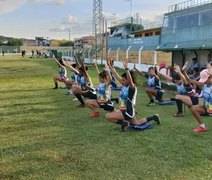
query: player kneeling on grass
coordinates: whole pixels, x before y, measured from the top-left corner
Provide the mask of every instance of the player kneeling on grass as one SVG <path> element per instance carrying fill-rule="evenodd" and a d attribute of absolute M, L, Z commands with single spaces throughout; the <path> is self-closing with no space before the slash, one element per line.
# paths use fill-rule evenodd
<path fill-rule="evenodd" d="M 160 80 L 157 74 L 157 72 L 156 67 L 149 67 L 148 72 L 148 74 L 146 75 L 144 75 L 146 79 L 147 77 L 147 83 L 148 87 L 146 88 L 146 92 L 150 100 L 150 102 L 146 105 L 149 106 L 153 106 L 155 105 L 154 98 L 154 96 L 156 100 L 160 102 L 164 100 L 162 100 L 163 93 L 164 95 L 164 90 L 162 89 Z M 134 69 L 141 75 L 143 75 L 143 73 L 138 70 L 135 65 L 134 63 Z"/>
<path fill-rule="evenodd" d="M 77 83 L 77 77 L 79 73 L 77 70 L 77 64 L 73 64 L 71 65 L 67 62 L 66 61 L 65 65 L 67 68 L 71 70 L 71 74 L 70 75 L 71 80 L 68 80 L 64 82 L 66 86 L 69 90 L 67 94 L 65 95 L 71 95 L 72 93 L 71 89 L 73 84 L 76 83 Z"/>
<path fill-rule="evenodd" d="M 67 81 L 68 80 L 67 76 L 67 72 L 66 70 L 64 61 L 61 59 L 58 61 L 55 57 L 54 59 L 57 64 L 58 64 L 59 70 L 59 76 L 55 76 L 53 79 L 55 84 L 55 87 L 52 89 L 58 89 L 58 81 L 63 82 Z"/>
<path fill-rule="evenodd" d="M 82 96 L 89 99 L 96 99 L 96 93 L 94 88 L 90 77 L 87 71 L 87 68 L 84 63 L 82 63 L 79 68 L 79 71 L 77 77 L 77 83 L 75 83 L 73 84 L 71 89 L 73 93 L 81 104 L 78 106 L 77 107 L 83 108 L 85 107 L 85 103 L 82 97 Z M 75 72 L 77 73 L 77 69 Z"/>
<path fill-rule="evenodd" d="M 92 99 L 90 99 L 86 100 L 86 106 L 90 108 L 92 110 L 91 117 L 95 117 L 100 115 L 100 112 L 95 109 L 100 108 L 101 108 L 107 111 L 113 112 L 112 111 L 114 110 L 113 104 L 111 101 L 111 85 L 112 78 L 109 71 L 109 68 L 107 68 L 101 72 L 100 72 L 96 63 L 95 64 L 96 70 L 99 77 L 99 81 L 100 83 L 97 89 L 96 88 L 97 98 L 96 100 Z"/>
<path fill-rule="evenodd" d="M 159 75 L 163 77 L 166 80 L 171 82 L 175 84 L 177 92 L 177 94 L 174 98 L 170 98 L 171 101 L 176 101 L 177 108 L 177 112 L 172 116 L 176 117 L 180 117 L 184 116 L 183 111 L 183 104 L 184 104 L 190 108 L 193 104 L 194 105 L 198 104 L 198 95 L 200 94 L 196 93 L 196 92 L 193 86 L 185 77 L 181 72 L 180 67 L 177 65 L 175 65 L 174 68 L 175 74 L 171 77 L 166 75 L 159 72 Z"/>
<path fill-rule="evenodd" d="M 199 81 L 197 81 L 189 79 L 187 79 L 191 81 L 190 82 L 196 85 L 202 89 L 201 94 L 198 96 L 200 97 L 199 100 L 198 105 L 195 105 L 191 107 L 191 111 L 194 117 L 197 121 L 199 124 L 199 126 L 198 127 L 193 129 L 193 132 L 203 132 L 207 131 L 207 128 L 203 122 L 203 120 L 201 116 L 199 115 L 212 116 L 212 63 L 209 63 L 207 67 L 209 67 L 208 68 L 201 71 L 200 73 L 200 77 Z M 188 78 L 187 73 L 186 76 Z M 202 98 L 202 102 L 201 100 L 200 98 Z"/>
<path fill-rule="evenodd" d="M 154 115 L 146 118 L 138 119 L 135 116 L 135 107 L 137 92 L 137 88 L 135 84 L 135 79 L 134 72 L 128 70 L 128 61 L 126 60 L 123 64 L 126 72 L 120 77 L 119 75 L 112 66 L 111 67 L 109 62 L 109 64 L 110 68 L 118 81 L 123 85 L 122 89 L 120 93 L 120 105 L 119 110 L 114 111 L 105 115 L 106 119 L 111 122 L 116 123 L 121 125 L 122 129 L 123 132 L 127 131 L 128 128 L 130 124 L 133 125 L 138 126 L 144 124 L 149 121 L 154 120 L 159 124 L 160 124 L 160 120 L 158 115 Z"/>

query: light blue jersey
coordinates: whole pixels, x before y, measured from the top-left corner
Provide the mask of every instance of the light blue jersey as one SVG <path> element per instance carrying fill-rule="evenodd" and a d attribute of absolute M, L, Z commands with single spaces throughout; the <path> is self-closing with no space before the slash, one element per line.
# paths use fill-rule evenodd
<path fill-rule="evenodd" d="M 204 100 L 204 106 L 208 114 L 212 115 L 212 85 L 208 86 L 209 85 L 204 85 L 200 95 L 199 97 L 202 97 Z"/>

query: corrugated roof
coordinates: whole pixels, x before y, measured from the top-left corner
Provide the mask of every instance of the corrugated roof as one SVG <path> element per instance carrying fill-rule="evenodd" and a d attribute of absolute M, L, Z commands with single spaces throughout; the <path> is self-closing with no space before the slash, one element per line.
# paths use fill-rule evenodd
<path fill-rule="evenodd" d="M 173 42 L 161 44 L 159 46 L 157 49 L 159 51 L 171 51 L 188 50 L 205 49 L 212 49 L 212 39 L 207 39 L 209 40 L 201 40 L 193 41 L 177 42 Z"/>

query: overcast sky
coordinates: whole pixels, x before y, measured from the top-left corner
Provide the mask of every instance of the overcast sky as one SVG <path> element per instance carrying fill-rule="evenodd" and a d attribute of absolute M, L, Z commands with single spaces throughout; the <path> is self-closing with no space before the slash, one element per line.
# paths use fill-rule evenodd
<path fill-rule="evenodd" d="M 92 35 L 92 22 L 93 0 L 0 0 L 0 35 L 15 37 L 34 38 L 36 36 L 48 37 L 51 39 L 68 39 L 68 28 L 72 29 L 71 30 L 71 39 L 72 39 L 86 35 Z M 168 12 L 168 6 L 184 1 L 182 0 L 176 0 L 178 1 L 170 0 L 148 0 L 144 1 L 140 0 L 132 0 L 132 10 L 133 14 L 139 13 L 143 21 L 143 22 L 154 21 L 158 21 L 162 19 L 164 13 Z M 130 0 L 103 0 L 103 10 L 105 17 L 110 20 L 116 20 L 128 17 L 130 16 Z"/>

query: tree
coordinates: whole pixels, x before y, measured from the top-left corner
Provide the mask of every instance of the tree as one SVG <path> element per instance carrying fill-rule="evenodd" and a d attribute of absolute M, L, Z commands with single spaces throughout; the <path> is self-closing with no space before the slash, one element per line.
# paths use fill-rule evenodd
<path fill-rule="evenodd" d="M 19 39 L 9 39 L 7 43 L 7 46 L 22 46 L 23 44 L 23 42 Z"/>
<path fill-rule="evenodd" d="M 74 46 L 74 42 L 72 41 L 64 41 L 60 42 L 59 46 L 63 47 L 66 46 Z"/>

